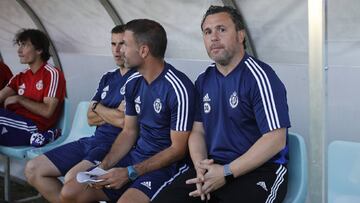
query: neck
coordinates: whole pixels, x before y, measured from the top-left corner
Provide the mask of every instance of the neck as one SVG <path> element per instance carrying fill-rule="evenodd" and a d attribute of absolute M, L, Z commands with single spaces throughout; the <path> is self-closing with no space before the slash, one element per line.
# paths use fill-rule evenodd
<path fill-rule="evenodd" d="M 126 74 L 129 70 L 129 69 L 124 66 L 119 66 L 119 69 L 120 73 L 122 76 Z"/>
<path fill-rule="evenodd" d="M 146 59 L 146 61 L 141 65 L 138 68 L 139 73 L 143 76 L 146 81 L 150 84 L 160 75 L 164 68 L 165 64 L 163 59 L 153 58 L 148 58 L 150 59 Z"/>
<path fill-rule="evenodd" d="M 245 54 L 245 52 L 244 50 L 240 50 L 240 52 L 234 55 L 234 56 L 230 61 L 228 64 L 224 65 L 217 63 L 216 64 L 217 68 L 221 74 L 222 73 L 225 76 L 232 72 L 237 66 L 243 58 Z"/>
<path fill-rule="evenodd" d="M 28 64 L 32 72 L 35 73 L 39 70 L 42 64 L 45 63 L 45 62 L 39 59 L 40 60 L 36 60 L 33 62 Z"/>

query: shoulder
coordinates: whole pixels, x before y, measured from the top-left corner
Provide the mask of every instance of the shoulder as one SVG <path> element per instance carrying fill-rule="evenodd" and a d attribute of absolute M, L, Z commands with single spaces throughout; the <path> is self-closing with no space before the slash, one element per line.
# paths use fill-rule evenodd
<path fill-rule="evenodd" d="M 269 65 L 262 61 L 251 56 L 248 56 L 245 60 L 244 62 L 245 66 L 245 73 L 246 73 L 248 77 L 247 76 L 248 79 L 259 80 L 265 80 L 273 78 L 277 78 L 277 76 L 275 72 L 270 65 Z"/>
<path fill-rule="evenodd" d="M 198 76 L 195 83 L 197 83 L 197 84 L 202 82 L 207 78 L 211 77 L 215 71 L 216 67 L 215 63 L 212 63 L 208 65 L 205 71 L 201 72 Z"/>
<path fill-rule="evenodd" d="M 168 64 L 167 63 L 168 68 L 165 74 L 165 78 L 169 84 L 174 87 L 174 88 L 178 86 L 181 87 L 192 88 L 193 84 L 191 80 L 189 79 L 187 75 L 173 67 L 172 65 Z"/>
<path fill-rule="evenodd" d="M 14 78 L 23 77 L 31 71 L 31 69 L 29 68 L 25 68 L 25 69 L 19 72 L 14 75 Z"/>
<path fill-rule="evenodd" d="M 267 64 L 256 58 L 249 56 L 244 62 L 246 67 L 244 73 L 245 71 L 245 78 L 244 82 L 248 84 L 255 85 L 260 89 L 265 88 L 272 88 L 276 87 L 277 89 L 281 87 L 284 88 L 284 86 L 282 82 L 270 65 Z"/>
<path fill-rule="evenodd" d="M 134 90 L 136 86 L 143 78 L 141 74 L 137 71 L 133 71 L 132 73 L 128 75 L 128 77 L 125 82 L 123 86 L 121 87 L 120 92 L 122 94 L 129 94 L 131 92 L 135 92 L 132 90 Z"/>
<path fill-rule="evenodd" d="M 115 75 L 118 70 L 118 68 L 113 68 L 115 69 L 111 69 L 103 73 L 101 77 L 103 79 L 110 77 L 114 75 Z"/>
<path fill-rule="evenodd" d="M 43 68 L 44 73 L 48 76 L 51 76 L 51 78 L 56 79 L 60 77 L 62 78 L 64 77 L 63 73 L 59 68 L 55 67 L 52 65 L 47 63 L 47 64 L 44 65 Z"/>

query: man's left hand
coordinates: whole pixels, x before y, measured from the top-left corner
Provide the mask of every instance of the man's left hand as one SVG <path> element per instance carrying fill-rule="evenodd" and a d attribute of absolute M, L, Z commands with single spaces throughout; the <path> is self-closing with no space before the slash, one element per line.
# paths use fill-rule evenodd
<path fill-rule="evenodd" d="M 222 165 L 216 164 L 211 163 L 209 160 L 204 160 L 200 162 L 199 168 L 203 169 L 207 171 L 204 176 L 204 181 L 202 187 L 202 189 L 203 193 L 207 194 L 212 192 L 225 185 L 226 181 L 224 175 L 224 168 Z"/>

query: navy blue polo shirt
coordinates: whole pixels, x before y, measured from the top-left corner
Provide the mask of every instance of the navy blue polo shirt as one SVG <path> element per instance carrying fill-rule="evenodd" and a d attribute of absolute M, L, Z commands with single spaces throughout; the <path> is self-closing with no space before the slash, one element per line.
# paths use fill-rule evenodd
<path fill-rule="evenodd" d="M 281 128 L 286 128 L 290 127 L 290 122 L 289 118 L 285 87 L 270 66 L 246 54 L 236 68 L 226 76 L 222 75 L 217 69 L 215 64 L 210 65 L 205 72 L 201 74 L 195 82 L 196 94 L 196 111 L 195 120 L 203 123 L 205 131 L 205 138 L 209 157 L 223 164 L 229 163 L 243 154 L 263 135 L 268 132 Z M 287 145 L 284 149 L 269 161 L 281 164 L 287 163 L 287 156 L 288 150 Z"/>

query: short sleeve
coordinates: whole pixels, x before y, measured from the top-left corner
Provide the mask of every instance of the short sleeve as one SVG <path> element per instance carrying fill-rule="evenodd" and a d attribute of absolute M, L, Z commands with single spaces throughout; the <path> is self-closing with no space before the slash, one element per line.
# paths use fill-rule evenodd
<path fill-rule="evenodd" d="M 137 114 L 135 104 L 135 85 L 137 84 L 136 79 L 135 80 L 131 80 L 130 82 L 126 84 L 125 92 L 124 96 L 126 104 L 125 109 L 125 114 L 131 116 L 136 116 Z"/>
<path fill-rule="evenodd" d="M 18 90 L 18 88 L 20 79 L 20 75 L 22 73 L 20 73 L 16 75 L 9 81 L 9 82 L 7 86 L 14 90 L 16 93 Z"/>
<path fill-rule="evenodd" d="M 290 121 L 289 117 L 285 86 L 277 76 L 273 70 L 269 68 L 264 70 L 259 67 L 257 70 L 253 69 L 252 76 L 249 82 L 247 83 L 251 84 L 251 88 L 250 93 L 253 104 L 253 109 L 255 116 L 257 124 L 262 134 L 281 128 L 286 128 L 290 127 Z"/>
<path fill-rule="evenodd" d="M 195 105 L 194 96 L 194 87 L 192 83 L 190 82 L 185 81 L 182 83 L 178 83 L 181 85 L 175 86 L 174 87 L 174 94 L 172 94 L 170 103 L 171 113 L 171 129 L 177 131 L 189 131 L 192 129 L 192 125 L 194 120 L 194 103 Z"/>
<path fill-rule="evenodd" d="M 62 71 L 61 71 L 57 68 L 53 68 L 48 70 L 50 71 L 46 74 L 45 75 L 43 79 L 44 85 L 44 95 L 46 95 L 46 97 L 55 97 L 62 101 L 65 96 L 65 94 L 66 84 L 65 79 Z"/>
<path fill-rule="evenodd" d="M 101 101 L 101 97 L 102 91 L 105 85 L 106 76 L 108 75 L 103 75 L 99 82 L 97 89 L 93 97 L 92 96 L 92 101 L 96 101 L 99 102 Z"/>

